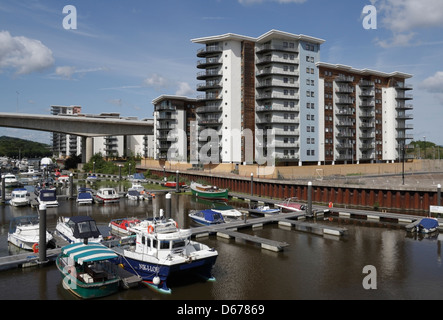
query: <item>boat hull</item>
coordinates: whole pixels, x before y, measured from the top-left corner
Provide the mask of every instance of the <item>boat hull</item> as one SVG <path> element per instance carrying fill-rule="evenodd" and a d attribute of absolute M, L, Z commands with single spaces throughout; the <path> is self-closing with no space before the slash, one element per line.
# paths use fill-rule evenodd
<path fill-rule="evenodd" d="M 197 190 L 193 188 L 191 188 L 191 191 L 194 196 L 201 198 L 213 200 L 224 200 L 228 199 L 228 190 L 224 190 L 217 192 L 213 191 L 211 192 L 207 192 L 199 190 Z"/>
<path fill-rule="evenodd" d="M 143 261 L 124 256 L 117 251 L 116 253 L 119 254 L 119 263 L 123 265 L 124 269 L 132 273 L 141 277 L 143 282 L 154 289 L 164 293 L 171 293 L 171 291 L 168 287 L 167 282 L 170 277 L 183 273 L 190 272 L 198 274 L 198 275 L 207 279 L 212 279 L 212 268 L 215 263 L 217 258 L 217 254 L 196 260 L 180 263 L 168 265 L 151 262 Z M 157 276 L 159 279 L 159 283 L 154 283 Z"/>
<path fill-rule="evenodd" d="M 117 278 L 111 280 L 95 283 L 86 283 L 81 281 L 76 277 L 75 273 L 69 272 L 71 269 L 62 266 L 59 257 L 56 260 L 56 264 L 58 269 L 63 277 L 63 287 L 68 290 L 76 296 L 80 298 L 85 299 L 99 298 L 111 295 L 117 292 L 119 288 L 119 279 Z"/>

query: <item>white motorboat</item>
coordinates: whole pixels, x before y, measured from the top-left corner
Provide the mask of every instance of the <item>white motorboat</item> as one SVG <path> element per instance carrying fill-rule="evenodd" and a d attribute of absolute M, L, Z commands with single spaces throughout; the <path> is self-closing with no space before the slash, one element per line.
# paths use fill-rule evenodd
<path fill-rule="evenodd" d="M 231 206 L 223 202 L 219 203 L 218 202 L 214 202 L 212 206 L 211 210 L 220 213 L 224 218 L 237 219 L 238 219 L 242 217 L 242 213 L 238 210 Z"/>
<path fill-rule="evenodd" d="M 100 188 L 97 192 L 95 196 L 95 199 L 100 203 L 110 203 L 119 202 L 120 200 L 120 196 L 116 191 L 114 188 Z"/>
<path fill-rule="evenodd" d="M 2 179 L 4 179 L 5 183 L 5 187 L 16 187 L 20 186 L 20 184 L 17 178 L 14 174 L 8 173 L 3 175 L 2 174 Z"/>
<path fill-rule="evenodd" d="M 18 217 L 11 220 L 9 229 L 8 234 L 8 242 L 16 246 L 25 250 L 31 250 L 38 253 L 39 235 L 39 216 L 24 216 L 22 217 Z M 52 235 L 46 230 L 46 243 L 49 244 L 53 239 Z"/>
<path fill-rule="evenodd" d="M 119 255 L 119 259 L 118 263 L 122 264 L 126 270 L 141 277 L 144 283 L 163 293 L 170 293 L 167 283 L 168 278 L 173 274 L 181 274 L 184 272 L 194 272 L 207 279 L 213 279 L 211 271 L 218 255 L 217 251 L 203 244 L 189 240 L 193 232 L 189 229 L 180 229 L 175 221 L 171 219 L 153 219 L 151 220 L 144 220 L 135 226 L 126 228 L 131 232 L 135 233 L 136 239 L 135 244 L 113 247 L 112 249 Z"/>
<path fill-rule="evenodd" d="M 11 194 L 10 204 L 13 206 L 17 207 L 24 206 L 28 206 L 30 203 L 30 195 L 28 191 L 24 188 L 20 188 L 18 189 L 14 189 Z"/>
<path fill-rule="evenodd" d="M 38 191 L 38 195 L 37 200 L 39 204 L 43 204 L 47 207 L 56 207 L 59 205 L 56 194 L 56 189 L 54 188 L 50 188 L 52 189 L 41 189 Z"/>
<path fill-rule="evenodd" d="M 61 237 L 70 243 L 86 242 L 89 243 L 97 243 L 103 241 L 103 237 L 97 227 L 96 223 L 94 219 L 88 216 L 74 216 L 72 217 L 60 217 L 60 218 L 56 226 L 56 231 L 57 235 Z"/>
<path fill-rule="evenodd" d="M 93 202 L 93 197 L 92 190 L 88 188 L 78 188 L 77 192 L 77 196 L 76 200 L 77 204 L 92 204 Z"/>

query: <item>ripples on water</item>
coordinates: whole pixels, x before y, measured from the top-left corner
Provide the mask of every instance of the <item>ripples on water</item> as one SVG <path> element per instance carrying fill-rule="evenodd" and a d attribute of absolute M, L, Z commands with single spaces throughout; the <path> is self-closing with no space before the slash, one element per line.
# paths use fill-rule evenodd
<path fill-rule="evenodd" d="M 164 295 L 143 287 L 122 291 L 105 299 L 158 300 L 274 300 L 319 299 L 443 299 L 441 248 L 441 237 L 425 238 L 408 237 L 405 231 L 397 225 L 334 218 L 332 222 L 328 220 L 317 221 L 347 228 L 349 234 L 343 238 L 320 236 L 271 225 L 258 229 L 246 229 L 240 231 L 259 236 L 289 243 L 283 252 L 277 253 L 261 249 L 253 244 L 212 237 L 204 238 L 198 240 L 218 249 L 219 256 L 213 270 L 216 282 L 203 282 L 198 279 L 176 280 L 172 285 L 172 295 Z M 53 300 L 76 299 L 61 286 L 61 276 L 54 264 L 43 268 L 15 269 L 0 272 L 0 299 Z M 158 196 L 153 201 L 134 203 L 123 198 L 119 204 L 105 205 L 77 206 L 75 201 L 62 200 L 59 207 L 47 209 L 47 225 L 49 230 L 54 230 L 58 217 L 77 215 L 92 215 L 104 235 L 109 233 L 108 223 L 112 219 L 131 216 L 150 217 L 166 206 L 164 196 Z M 190 209 L 202 209 L 208 206 L 197 202 L 191 195 L 172 195 L 172 217 L 184 228 L 194 226 L 187 215 Z M 8 255 L 7 235 L 10 219 L 16 216 L 36 214 L 36 210 L 29 208 L 14 208 L 7 205 L 0 207 L 0 256 Z M 373 265 L 376 269 L 377 289 L 367 290 L 363 288 L 363 281 L 366 276 L 363 272 L 364 265 Z M 237 206 L 248 206 L 242 202 L 235 202 Z"/>

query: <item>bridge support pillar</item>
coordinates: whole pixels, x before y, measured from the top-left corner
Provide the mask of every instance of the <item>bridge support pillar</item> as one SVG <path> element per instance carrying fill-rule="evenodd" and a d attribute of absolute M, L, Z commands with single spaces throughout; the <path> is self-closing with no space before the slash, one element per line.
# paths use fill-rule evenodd
<path fill-rule="evenodd" d="M 82 137 L 82 163 L 87 163 L 92 158 L 93 154 L 93 138 L 91 137 Z"/>

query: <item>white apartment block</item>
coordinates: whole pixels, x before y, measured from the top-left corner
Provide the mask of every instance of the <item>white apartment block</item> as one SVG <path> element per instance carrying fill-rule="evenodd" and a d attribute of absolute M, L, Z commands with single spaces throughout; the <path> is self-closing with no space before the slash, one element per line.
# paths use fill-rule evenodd
<path fill-rule="evenodd" d="M 181 96 L 169 95 L 162 95 L 152 101 L 154 108 L 154 142 L 155 140 L 154 157 L 155 160 L 171 160 L 181 162 L 187 162 L 190 156 L 189 151 L 190 147 L 189 134 L 189 126 L 191 121 L 195 119 L 195 108 L 199 105 L 198 100 Z"/>
<path fill-rule="evenodd" d="M 206 81 L 198 86 L 197 90 L 206 92 L 198 98 L 206 104 L 196 113 L 200 131 L 210 128 L 216 131 L 219 136 L 219 152 L 221 162 L 234 163 L 244 162 L 249 152 L 257 154 L 257 148 L 262 148 L 264 155 L 288 161 L 313 161 L 318 159 L 318 134 L 313 123 L 300 121 L 307 118 L 307 114 L 316 113 L 315 109 L 308 111 L 299 107 L 307 103 L 318 104 L 318 72 L 315 64 L 320 58 L 320 46 L 325 40 L 273 30 L 257 38 L 231 34 L 194 39 L 193 42 L 206 45 L 197 51 L 197 56 L 204 59 L 198 61 L 197 68 L 205 70 L 197 74 L 197 79 Z M 255 139 L 262 131 L 265 136 L 250 148 L 251 141 L 239 136 L 248 128 Z M 274 148 L 273 154 L 268 154 L 267 144 L 272 144 Z M 266 132 L 272 132 L 275 140 L 269 141 Z M 306 146 L 306 136 L 312 137 L 312 144 Z M 318 118 L 318 114 L 312 114 L 312 121 Z M 309 148 L 309 153 L 301 152 L 305 148 Z"/>

